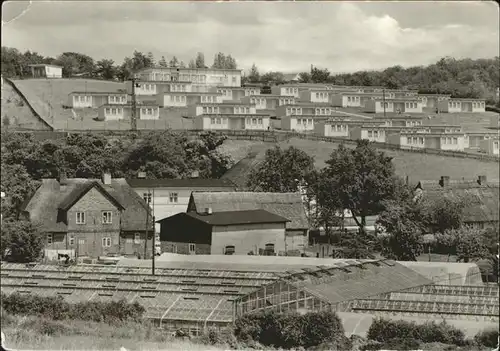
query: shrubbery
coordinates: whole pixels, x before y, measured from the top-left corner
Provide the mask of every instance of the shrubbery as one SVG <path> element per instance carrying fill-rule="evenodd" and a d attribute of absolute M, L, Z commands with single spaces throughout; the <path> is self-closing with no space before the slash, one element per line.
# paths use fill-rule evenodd
<path fill-rule="evenodd" d="M 396 339 L 414 340 L 425 343 L 439 342 L 446 344 L 451 344 L 460 346 L 465 344 L 465 334 L 460 330 L 444 322 L 438 324 L 434 322 L 427 322 L 423 324 L 419 324 L 402 320 L 396 321 L 380 319 L 375 319 L 372 323 L 368 331 L 367 336 L 369 339 L 384 343 L 390 342 Z"/>
<path fill-rule="evenodd" d="M 88 302 L 73 304 L 66 302 L 61 296 L 53 297 L 48 297 L 32 295 L 23 295 L 15 293 L 10 295 L 2 294 L 1 300 L 1 304 L 3 311 L 15 315 L 35 315 L 54 320 L 75 319 L 112 323 L 121 321 L 132 320 L 136 321 L 141 320 L 145 309 L 138 303 L 129 304 L 125 300 L 106 302 Z"/>
<path fill-rule="evenodd" d="M 498 330 L 490 329 L 492 330 L 485 330 L 480 332 L 474 337 L 474 341 L 479 345 L 495 348 L 498 344 L 498 340 L 499 334 Z"/>
<path fill-rule="evenodd" d="M 271 346 L 285 348 L 293 348 L 302 347 L 306 348 L 327 343 L 334 347 L 341 349 L 350 349 L 349 340 L 345 337 L 343 325 L 335 312 L 318 312 L 308 313 L 301 315 L 293 313 L 287 314 L 282 314 L 275 312 L 260 312 L 257 313 L 245 315 L 235 321 L 235 328 L 234 332 L 236 337 L 239 341 L 246 342 L 254 341 L 266 346 Z"/>

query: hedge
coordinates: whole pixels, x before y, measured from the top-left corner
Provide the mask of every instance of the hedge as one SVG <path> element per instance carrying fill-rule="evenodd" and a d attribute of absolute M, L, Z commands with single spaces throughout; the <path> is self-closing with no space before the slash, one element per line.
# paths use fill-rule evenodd
<path fill-rule="evenodd" d="M 459 346 L 465 345 L 465 334 L 460 330 L 448 324 L 444 321 L 438 324 L 433 321 L 422 324 L 400 320 L 395 321 L 382 319 L 375 319 L 372 323 L 367 333 L 368 339 L 374 340 L 385 343 L 395 339 L 411 339 L 426 343 L 440 342 L 446 344 L 451 344 Z"/>
<path fill-rule="evenodd" d="M 498 330 L 490 329 L 492 330 L 486 330 L 479 332 L 476 336 L 475 334 L 474 341 L 479 345 L 494 348 L 498 346 L 498 340 L 499 334 Z"/>
<path fill-rule="evenodd" d="M 67 302 L 60 296 L 48 297 L 29 294 L 26 295 L 17 293 L 6 295 L 2 293 L 1 298 L 1 307 L 6 312 L 15 315 L 35 315 L 54 320 L 75 319 L 86 320 L 98 322 L 114 322 L 130 320 L 140 321 L 145 311 L 144 307 L 137 303 L 129 304 L 125 300 L 106 302 L 85 302 L 73 304 Z"/>
<path fill-rule="evenodd" d="M 289 349 L 292 348 L 302 347 L 306 348 L 326 343 L 337 345 L 341 349 L 350 349 L 349 340 L 345 337 L 342 323 L 335 312 L 313 312 L 304 314 L 290 313 L 282 314 L 272 311 L 254 313 L 245 315 L 235 321 L 235 328 L 234 332 L 236 337 L 239 341 L 246 342 L 254 341 L 266 346 L 270 346 Z"/>

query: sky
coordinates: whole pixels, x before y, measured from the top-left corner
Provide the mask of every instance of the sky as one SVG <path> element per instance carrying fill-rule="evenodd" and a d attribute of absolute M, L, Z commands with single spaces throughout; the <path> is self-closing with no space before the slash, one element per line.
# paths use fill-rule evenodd
<path fill-rule="evenodd" d="M 257 2 L 249 1 L 199 2 L 177 1 L 66 1 L 9 1 L 2 4 L 2 46 L 14 47 L 22 51 L 29 50 L 54 57 L 65 51 L 85 53 L 95 59 L 110 58 L 121 65 L 125 56 L 131 56 L 134 50 L 153 53 L 158 60 L 164 55 L 168 60 L 174 55 L 187 63 L 199 51 L 204 52 L 206 64 L 210 65 L 216 52 L 231 54 L 237 61 L 238 67 L 247 70 L 254 62 L 261 72 L 271 71 L 294 72 L 308 71 L 311 64 L 337 73 L 381 69 L 396 65 L 406 67 L 433 63 L 445 56 L 460 58 L 490 58 L 499 55 L 499 5 L 493 1 L 421 2 L 406 1 L 370 2 L 326 1 L 310 2 L 274 1 Z"/>

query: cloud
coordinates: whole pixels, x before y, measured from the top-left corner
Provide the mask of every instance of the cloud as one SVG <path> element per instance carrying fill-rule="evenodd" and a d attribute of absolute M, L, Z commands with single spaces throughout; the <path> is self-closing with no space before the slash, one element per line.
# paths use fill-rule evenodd
<path fill-rule="evenodd" d="M 403 3 L 337 2 L 144 2 L 91 2 L 65 2 L 34 2 L 31 9 L 15 22 L 4 27 L 2 35 L 3 45 L 33 50 L 54 56 L 64 51 L 75 51 L 85 53 L 97 59 L 108 57 L 120 62 L 135 50 L 154 53 L 157 58 L 176 56 L 186 61 L 194 57 L 197 51 L 204 52 L 207 63 L 211 63 L 214 53 L 221 51 L 236 58 L 240 66 L 247 69 L 255 62 L 260 70 L 301 71 L 309 69 L 310 64 L 328 68 L 334 73 L 364 69 L 379 69 L 398 64 L 404 66 L 429 64 L 445 56 L 480 58 L 499 55 L 498 9 L 485 5 Z M 405 9 L 418 11 L 412 17 Z"/>

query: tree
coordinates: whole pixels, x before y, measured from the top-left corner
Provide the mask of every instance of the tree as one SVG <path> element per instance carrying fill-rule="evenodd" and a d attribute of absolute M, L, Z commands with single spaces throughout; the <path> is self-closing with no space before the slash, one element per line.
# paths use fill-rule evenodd
<path fill-rule="evenodd" d="M 315 83 L 325 83 L 329 81 L 330 76 L 330 72 L 326 69 L 320 69 L 312 66 L 310 76 L 312 82 Z"/>
<path fill-rule="evenodd" d="M 200 52 L 198 52 L 195 61 L 195 68 L 205 68 L 205 61 L 204 54 Z"/>
<path fill-rule="evenodd" d="M 213 62 L 212 68 L 217 69 L 235 69 L 237 68 L 237 64 L 235 59 L 231 57 L 231 55 L 226 56 L 224 53 L 220 52 L 215 55 L 214 60 L 214 64 Z"/>
<path fill-rule="evenodd" d="M 159 64 L 160 67 L 168 67 L 168 65 L 164 56 L 162 56 L 161 59 L 158 64 Z"/>
<path fill-rule="evenodd" d="M 170 60 L 169 65 L 169 67 L 178 67 L 179 63 L 179 61 L 176 56 L 172 56 L 174 57 Z"/>
<path fill-rule="evenodd" d="M 77 59 L 73 56 L 63 55 L 61 55 L 56 58 L 56 64 L 62 67 L 62 71 L 63 77 L 72 77 L 76 74 L 79 73 L 79 64 Z"/>
<path fill-rule="evenodd" d="M 321 191 L 328 194 L 320 194 L 320 196 L 329 198 L 328 193 L 336 195 L 338 204 L 341 208 L 350 210 L 356 223 L 363 233 L 366 223 L 366 216 L 379 214 L 384 208 L 384 201 L 392 199 L 396 194 L 398 184 L 391 158 L 386 156 L 383 152 L 378 152 L 367 140 L 358 140 L 356 149 L 348 149 L 342 143 L 331 155 L 326 167 L 321 172 L 321 177 L 324 185 Z"/>
<path fill-rule="evenodd" d="M 180 61 L 179 66 L 181 68 L 185 68 L 186 66 L 184 62 L 185 61 Z"/>
<path fill-rule="evenodd" d="M 118 78 L 124 81 L 132 77 L 132 73 L 134 70 L 134 63 L 133 59 L 129 57 L 125 57 L 123 62 L 121 66 L 119 68 L 117 74 Z"/>
<path fill-rule="evenodd" d="M 148 52 L 146 57 L 147 57 L 148 66 L 150 67 L 154 67 L 156 64 L 156 62 L 154 56 L 152 52 Z"/>
<path fill-rule="evenodd" d="M 472 261 L 476 261 L 484 258 L 488 258 L 490 254 L 488 248 L 485 244 L 485 231 L 465 226 L 459 227 L 461 228 L 448 230 L 447 233 L 453 237 L 456 245 L 457 261 L 466 263 Z"/>
<path fill-rule="evenodd" d="M 17 263 L 23 263 L 36 261 L 41 255 L 43 247 L 43 240 L 36 226 L 30 222 L 25 220 L 16 221 L 10 220 L 6 220 L 2 222 L 1 241 L 1 250 L 2 258 Z"/>
<path fill-rule="evenodd" d="M 302 72 L 300 73 L 299 74 L 299 82 L 302 83 L 311 83 L 312 80 L 311 75 L 310 73 L 306 72 Z"/>
<path fill-rule="evenodd" d="M 421 205 L 425 214 L 426 225 L 430 233 L 437 233 L 435 232 L 443 233 L 447 230 L 453 229 L 457 229 L 462 225 L 463 219 L 463 212 L 466 205 L 466 198 L 461 198 L 444 196 L 431 200 L 423 199 Z"/>
<path fill-rule="evenodd" d="M 385 210 L 379 216 L 376 223 L 385 230 L 387 235 L 383 239 L 382 253 L 386 258 L 407 261 L 416 261 L 417 257 L 423 252 L 423 228 L 420 208 L 415 208 L 415 204 L 409 201 L 401 204 L 397 201 L 390 201 L 385 204 Z"/>
<path fill-rule="evenodd" d="M 315 171 L 314 164 L 314 159 L 301 150 L 292 146 L 285 150 L 281 149 L 278 145 L 274 149 L 267 149 L 264 161 L 256 168 L 252 169 L 249 176 L 248 187 L 266 192 L 294 192 L 298 190 L 299 183 L 305 180 L 311 172 Z"/>
<path fill-rule="evenodd" d="M 260 74 L 255 64 L 256 63 L 254 63 L 251 68 L 248 77 L 248 81 L 251 83 L 256 83 L 260 82 Z"/>
<path fill-rule="evenodd" d="M 112 60 L 102 59 L 96 63 L 97 69 L 97 73 L 101 78 L 105 79 L 110 80 L 114 79 L 117 73 L 117 71 L 114 65 L 114 61 Z"/>
<path fill-rule="evenodd" d="M 261 82 L 268 84 L 273 83 L 280 84 L 285 82 L 285 77 L 283 73 L 279 72 L 268 72 L 261 76 Z"/>
<path fill-rule="evenodd" d="M 55 61 L 55 63 L 63 67 L 63 76 L 67 77 L 71 77 L 77 75 L 84 75 L 92 77 L 96 71 L 96 66 L 94 60 L 89 56 L 84 54 L 73 52 L 65 52 L 59 55 Z"/>
<path fill-rule="evenodd" d="M 4 164 L 2 161 L 1 170 L 1 190 L 6 193 L 9 200 L 2 204 L 2 215 L 6 218 L 19 219 L 23 203 L 30 196 L 34 193 L 39 183 L 31 178 L 24 166 L 20 164 Z"/>

